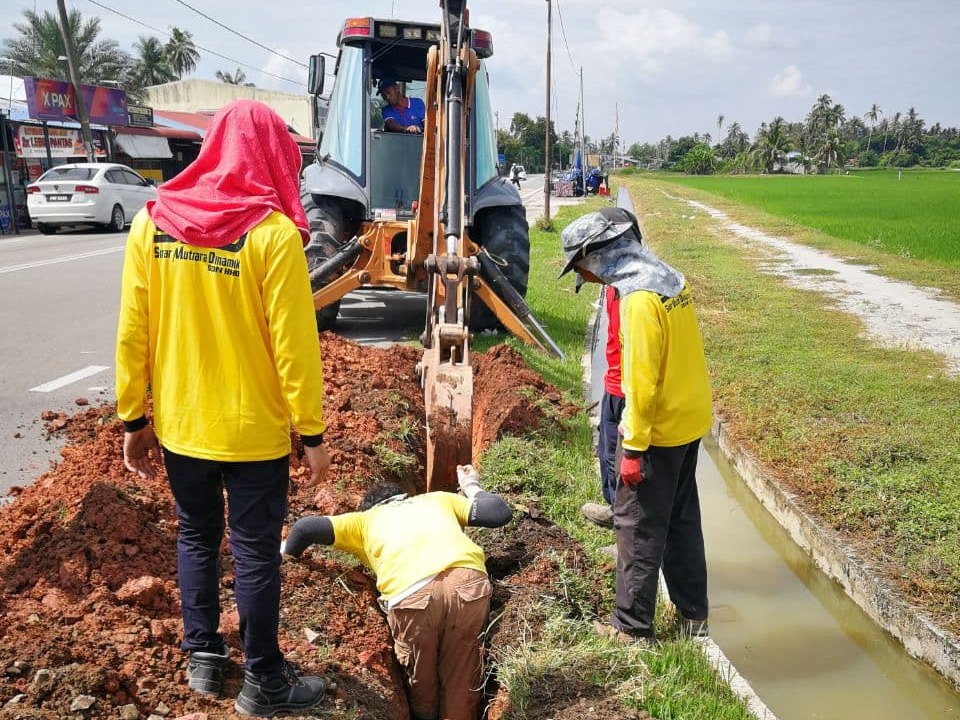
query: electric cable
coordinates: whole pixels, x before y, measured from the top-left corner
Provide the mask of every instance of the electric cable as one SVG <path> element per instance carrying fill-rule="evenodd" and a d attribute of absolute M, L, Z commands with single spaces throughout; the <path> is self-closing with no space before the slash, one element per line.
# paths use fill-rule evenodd
<path fill-rule="evenodd" d="M 306 69 L 307 65 L 275 50 L 231 28 L 223 23 L 208 15 L 187 3 L 182 0 L 174 0 L 178 3 L 226 30 L 251 43 L 265 50 Z"/>
<path fill-rule="evenodd" d="M 235 64 L 239 67 L 243 67 L 299 86 L 303 86 L 303 82 L 299 80 L 294 80 L 261 69 L 204 47 L 198 44 L 194 43 L 194 45 L 197 49 Z M 90 3 L 130 21 L 142 26 L 154 32 L 167 37 L 171 37 L 170 33 L 166 31 L 158 29 L 142 21 L 128 15 L 104 4 L 96 0 L 86 0 Z"/>
<path fill-rule="evenodd" d="M 572 67 L 575 73 L 577 72 L 577 66 L 573 58 L 566 36 L 562 13 L 559 0 L 555 0 L 557 8 L 564 44 Z"/>

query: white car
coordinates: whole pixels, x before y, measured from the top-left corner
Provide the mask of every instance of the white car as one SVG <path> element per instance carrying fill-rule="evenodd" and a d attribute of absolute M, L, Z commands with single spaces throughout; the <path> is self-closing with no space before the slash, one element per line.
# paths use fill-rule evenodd
<path fill-rule="evenodd" d="M 520 180 L 526 180 L 527 176 L 523 165 L 518 165 L 517 168 L 518 176 Z"/>
<path fill-rule="evenodd" d="M 101 225 L 116 232 L 121 232 L 136 213 L 151 199 L 156 198 L 157 190 L 153 182 L 146 179 L 127 166 L 113 163 L 76 163 L 56 166 L 48 170 L 35 181 L 27 186 L 27 205 L 30 219 L 42 234 L 55 233 L 60 227 L 92 224 Z"/>

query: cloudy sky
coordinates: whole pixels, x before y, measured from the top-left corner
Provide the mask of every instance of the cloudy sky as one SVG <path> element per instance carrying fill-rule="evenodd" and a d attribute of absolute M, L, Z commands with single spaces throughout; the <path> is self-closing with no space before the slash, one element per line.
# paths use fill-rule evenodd
<path fill-rule="evenodd" d="M 593 138 L 610 135 L 618 118 L 623 145 L 697 133 L 717 135 L 718 116 L 723 115 L 723 128 L 736 121 L 752 138 L 760 124 L 780 115 L 789 121 L 802 120 L 819 95 L 826 94 L 846 108 L 847 116 L 862 115 L 876 102 L 886 118 L 914 107 L 928 125 L 960 126 L 960 2 L 953 0 L 643 0 L 550 0 L 553 15 L 551 116 L 559 130 L 574 130 L 582 76 L 586 132 Z M 256 85 L 298 93 L 305 85 L 305 58 L 316 52 L 336 53 L 335 38 L 345 17 L 367 15 L 439 22 L 438 0 L 149 0 L 68 0 L 67 7 L 101 18 L 103 36 L 115 39 L 129 52 L 139 35 L 163 35 L 172 25 L 190 31 L 201 50 L 201 63 L 192 76 L 213 79 L 216 70 L 234 72 L 238 65 Z M 515 111 L 539 117 L 546 114 L 547 0 L 468 0 L 473 26 L 492 32 L 495 52 L 489 63 L 494 104 L 504 128 Z M 9 37 L 23 9 L 57 12 L 54 0 L 4 0 L 6 24 L 0 36 Z M 194 11 L 191 6 L 231 29 L 227 30 Z"/>

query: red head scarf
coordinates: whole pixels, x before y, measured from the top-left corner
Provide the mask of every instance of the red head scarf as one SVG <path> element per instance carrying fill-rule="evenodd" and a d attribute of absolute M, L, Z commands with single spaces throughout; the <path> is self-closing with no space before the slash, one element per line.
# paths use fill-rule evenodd
<path fill-rule="evenodd" d="M 159 187 L 157 200 L 147 202 L 147 210 L 157 227 L 173 237 L 191 245 L 207 247 L 221 247 L 234 241 L 261 221 L 273 210 L 283 213 L 292 220 L 300 231 L 305 244 L 309 239 L 308 224 L 300 198 L 299 179 L 302 157 L 283 120 L 265 104 L 251 100 L 236 100 L 225 106 L 211 119 L 198 158 L 179 174 Z"/>

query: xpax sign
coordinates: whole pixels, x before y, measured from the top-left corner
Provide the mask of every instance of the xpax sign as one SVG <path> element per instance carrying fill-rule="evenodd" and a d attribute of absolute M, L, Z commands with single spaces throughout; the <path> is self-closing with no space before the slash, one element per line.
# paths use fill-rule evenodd
<path fill-rule="evenodd" d="M 32 119 L 50 121 L 78 121 L 75 93 L 72 84 L 66 81 L 29 77 L 24 77 L 24 83 L 29 115 Z M 105 125 L 128 125 L 127 99 L 125 90 L 101 86 L 81 85 L 90 122 Z"/>

